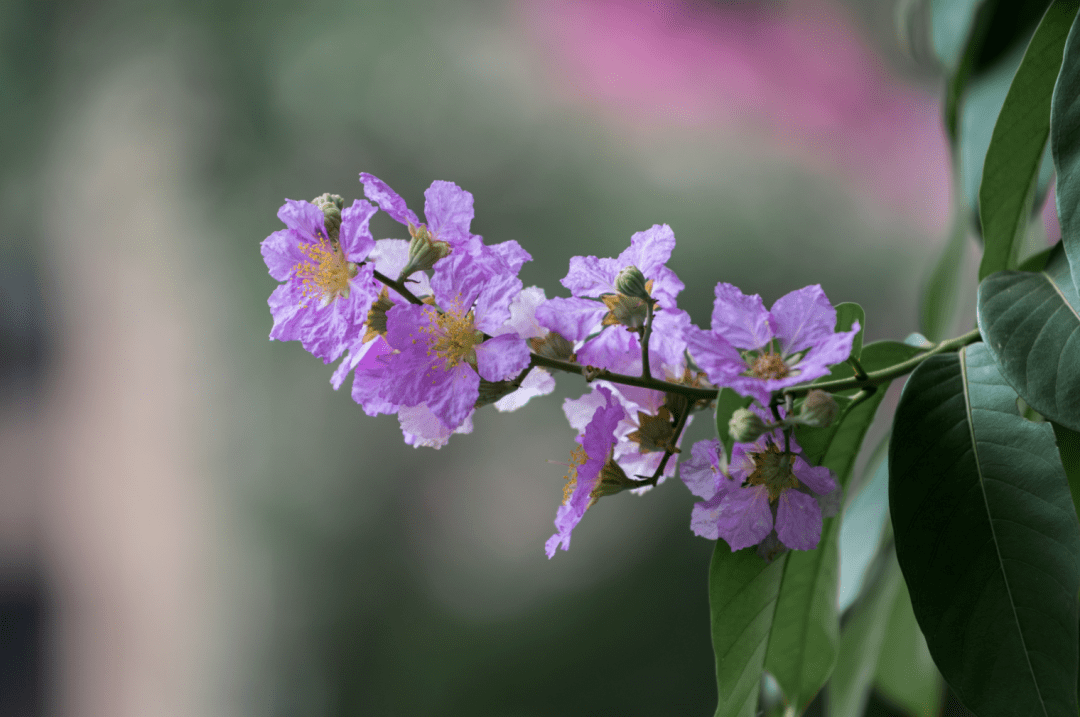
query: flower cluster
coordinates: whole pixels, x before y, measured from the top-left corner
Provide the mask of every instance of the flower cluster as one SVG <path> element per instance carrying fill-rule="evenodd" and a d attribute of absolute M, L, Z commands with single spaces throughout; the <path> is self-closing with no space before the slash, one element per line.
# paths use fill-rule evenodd
<path fill-rule="evenodd" d="M 272 340 L 299 340 L 304 348 L 327 363 L 341 359 L 330 381 L 336 390 L 352 375 L 352 396 L 368 415 L 395 414 L 409 445 L 439 448 L 455 433 L 471 433 L 473 412 L 488 404 L 507 412 L 555 388 L 550 369 L 579 373 L 589 382 L 589 393 L 564 402 L 564 413 L 578 435 L 547 555 L 569 547 L 572 530 L 598 498 L 627 490 L 641 494 L 676 474 L 681 438 L 695 411 L 710 408 L 718 389 L 727 387 L 758 402 L 728 459 L 719 440 L 698 442 L 682 467 L 682 480 L 702 501 L 692 508 L 691 527 L 698 536 L 725 539 L 734 550 L 755 545 L 771 556 L 783 548 L 810 550 L 819 542 L 823 518 L 838 501 L 838 484 L 828 469 L 808 464 L 773 398 L 780 391 L 815 380 L 848 358 L 857 329 L 835 332 L 836 313 L 818 285 L 787 294 L 766 311 L 759 296 L 747 296 L 730 284 L 717 284 L 710 331 L 697 328 L 676 301 L 684 285 L 667 265 L 676 242 L 669 226 L 659 224 L 631 236 L 629 247 L 615 257 L 574 256 L 562 283 L 571 296 L 548 298 L 540 287 L 524 287 L 517 274 L 531 256 L 514 241 L 490 244 L 471 232 L 474 196 L 451 182 L 435 181 L 425 193 L 424 223 L 385 182 L 367 173 L 359 175 L 366 198 L 345 209 L 341 196 L 324 195 L 311 202 L 288 200 L 277 214 L 286 227 L 263 240 L 262 253 L 272 277 L 282 283 L 271 294 Z M 368 226 L 379 209 L 406 228 L 409 238 L 374 239 Z"/>

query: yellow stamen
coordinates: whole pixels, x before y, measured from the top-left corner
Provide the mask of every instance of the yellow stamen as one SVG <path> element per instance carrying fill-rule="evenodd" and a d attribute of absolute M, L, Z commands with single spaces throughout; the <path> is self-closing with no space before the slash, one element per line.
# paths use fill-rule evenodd
<path fill-rule="evenodd" d="M 780 354 L 769 352 L 765 352 L 757 357 L 750 366 L 749 375 L 759 378 L 772 379 L 776 379 L 783 378 L 789 375 L 790 370 Z"/>
<path fill-rule="evenodd" d="M 565 477 L 566 483 L 563 489 L 563 495 L 562 504 L 564 505 L 569 501 L 572 496 L 577 484 L 577 474 L 578 468 L 586 462 L 588 457 L 584 449 L 580 447 L 571 452 L 571 462 L 569 465 L 568 472 Z"/>
<path fill-rule="evenodd" d="M 454 367 L 464 360 L 475 366 L 475 346 L 483 341 L 483 334 L 475 329 L 473 313 L 455 304 L 441 313 L 428 309 L 434 314 L 432 323 L 421 330 L 431 335 L 432 339 L 428 349 L 429 355 L 438 356 L 444 360 L 446 369 Z"/>
<path fill-rule="evenodd" d="M 338 297 L 348 297 L 350 291 L 349 280 L 358 273 L 357 265 L 347 261 L 340 247 L 332 245 L 327 238 L 319 234 L 317 244 L 302 243 L 297 246 L 299 250 L 310 261 L 297 263 L 294 267 L 294 274 L 301 278 L 303 286 L 303 303 L 311 296 L 318 299 L 326 306 Z"/>

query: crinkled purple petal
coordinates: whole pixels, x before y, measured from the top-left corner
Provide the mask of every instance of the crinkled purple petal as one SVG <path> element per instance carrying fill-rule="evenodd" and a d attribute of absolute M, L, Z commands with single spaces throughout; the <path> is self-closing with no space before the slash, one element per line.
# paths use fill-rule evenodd
<path fill-rule="evenodd" d="M 300 328 L 303 324 L 305 317 L 301 307 L 303 299 L 302 287 L 297 283 L 289 282 L 278 286 L 268 298 L 268 302 L 274 322 L 270 335 L 270 339 L 279 341 L 300 340 Z"/>
<path fill-rule="evenodd" d="M 680 475 L 683 482 L 694 495 L 709 500 L 719 492 L 721 487 L 732 483 L 722 476 L 720 460 L 721 443 L 716 439 L 700 440 L 692 446 L 691 453 L 691 458 L 682 463 Z"/>
<path fill-rule="evenodd" d="M 279 209 L 277 216 L 288 228 L 297 232 L 312 242 L 316 241 L 316 237 L 326 237 L 323 211 L 311 203 L 306 201 L 286 199 L 285 204 Z"/>
<path fill-rule="evenodd" d="M 505 323 L 511 319 L 510 305 L 516 296 L 522 291 L 523 283 L 516 275 L 499 274 L 491 277 L 486 281 L 476 299 L 474 319 L 476 328 L 486 333 L 491 334 L 498 332 Z"/>
<path fill-rule="evenodd" d="M 482 261 L 465 253 L 454 252 L 448 257 L 439 261 L 431 279 L 431 286 L 437 302 L 443 310 L 450 310 L 452 306 L 467 310 L 472 307 L 478 296 L 485 286 L 495 275 L 491 261 Z"/>
<path fill-rule="evenodd" d="M 649 229 L 633 234 L 630 247 L 622 252 L 616 260 L 619 266 L 618 271 L 630 265 L 634 265 L 648 278 L 654 278 L 659 268 L 670 259 L 671 253 L 675 246 L 675 238 L 672 230 L 667 224 L 654 225 Z"/>
<path fill-rule="evenodd" d="M 285 229 L 274 232 L 261 242 L 261 252 L 270 274 L 276 281 L 286 281 L 291 277 L 297 264 L 307 262 L 309 258 L 300 252 L 298 247 L 302 244 L 307 244 L 311 242 L 297 231 L 290 229 Z"/>
<path fill-rule="evenodd" d="M 514 411 L 522 407 L 533 397 L 550 394 L 556 386 L 555 378 L 548 372 L 540 368 L 534 368 L 525 378 L 518 389 L 495 402 L 494 407 L 501 412 L 509 412 Z"/>
<path fill-rule="evenodd" d="M 504 333 L 512 331 L 522 338 L 530 338 L 546 336 L 547 330 L 537 320 L 536 311 L 546 300 L 544 289 L 533 286 L 525 288 L 514 298 L 509 307 L 511 319 L 500 329 L 499 333 Z"/>
<path fill-rule="evenodd" d="M 404 407 L 398 412 L 399 424 L 402 430 L 405 443 L 414 447 L 427 447 L 438 449 L 445 445 L 449 440 L 450 436 L 456 433 L 465 434 L 471 433 L 473 429 L 471 414 L 454 430 L 446 428 L 424 403 L 413 407 Z"/>
<path fill-rule="evenodd" d="M 811 496 L 796 490 L 784 490 L 779 497 L 777 506 L 776 529 L 779 539 L 788 547 L 801 550 L 811 550 L 817 547 L 821 535 L 822 523 L 821 511 L 816 500 Z"/>
<path fill-rule="evenodd" d="M 677 309 L 662 309 L 654 313 L 653 328 L 650 340 L 650 358 L 653 375 L 659 378 L 665 378 L 668 373 L 671 377 L 681 379 L 685 368 L 686 334 L 691 324 L 690 316 L 684 311 Z M 660 361 L 654 361 L 654 354 L 659 357 Z"/>
<path fill-rule="evenodd" d="M 787 356 L 815 345 L 834 332 L 836 321 L 836 313 L 819 284 L 813 285 L 789 293 L 777 300 L 773 305 L 770 312 L 774 323 L 776 337 L 780 339 L 782 353 Z"/>
<path fill-rule="evenodd" d="M 600 407 L 607 405 L 610 392 L 606 394 L 598 391 L 599 385 L 593 384 L 589 393 L 583 395 L 576 399 L 565 399 L 563 403 L 563 412 L 572 428 L 580 435 L 584 434 L 586 427 Z"/>
<path fill-rule="evenodd" d="M 730 380 L 747 369 L 747 365 L 737 350 L 727 341 L 715 333 L 691 325 L 684 329 L 688 352 L 700 369 L 705 372 L 710 381 L 719 386 L 727 386 Z"/>
<path fill-rule="evenodd" d="M 860 328 L 857 320 L 850 331 L 831 334 L 825 337 L 811 349 L 796 366 L 797 376 L 800 383 L 825 375 L 829 372 L 829 367 L 846 361 L 850 355 L 855 336 Z"/>
<path fill-rule="evenodd" d="M 775 326 L 759 295 L 748 296 L 731 284 L 720 282 L 715 287 L 715 296 L 711 324 L 712 331 L 722 337 L 733 346 L 742 349 L 758 349 L 766 345 L 775 335 Z"/>
<path fill-rule="evenodd" d="M 367 344 L 368 348 L 356 365 L 352 390 L 352 397 L 362 408 L 367 415 L 372 416 L 398 412 L 399 405 L 387 400 L 380 395 L 381 388 L 387 379 L 388 364 L 392 355 L 392 350 L 383 337 L 378 337 Z"/>
<path fill-rule="evenodd" d="M 424 398 L 434 414 L 448 427 L 456 429 L 471 413 L 479 396 L 479 376 L 468 364 L 462 363 L 444 372 L 450 380 L 434 384 Z"/>
<path fill-rule="evenodd" d="M 371 204 L 363 200 L 355 200 L 352 205 L 342 211 L 342 220 L 339 233 L 339 242 L 345 257 L 349 261 L 358 263 L 365 260 L 376 245 L 369 229 L 370 220 L 378 210 Z"/>
<path fill-rule="evenodd" d="M 653 281 L 651 295 L 658 300 L 658 306 L 665 309 L 673 309 L 676 305 L 676 297 L 686 286 L 669 267 L 658 267 L 655 276 L 646 276 Z"/>
<path fill-rule="evenodd" d="M 804 380 L 801 376 L 792 376 L 782 379 L 772 379 L 766 380 L 748 376 L 735 375 L 723 380 L 713 380 L 720 385 L 732 388 L 736 393 L 753 398 L 763 405 L 769 403 L 773 391 L 800 383 Z"/>
<path fill-rule="evenodd" d="M 491 246 L 488 248 L 506 263 L 511 273 L 516 274 L 519 272 L 524 263 L 532 260 L 531 255 L 521 247 L 517 241 L 513 240 L 509 240 Z"/>
<path fill-rule="evenodd" d="M 600 328 L 604 316 L 608 311 L 604 303 L 582 298 L 565 298 L 557 297 L 540 304 L 535 310 L 536 321 L 539 325 L 556 332 L 572 342 L 583 340 Z"/>
<path fill-rule="evenodd" d="M 597 297 L 606 293 L 616 293 L 613 283 L 618 271 L 613 269 L 613 260 L 609 259 L 604 260 L 591 256 L 575 256 L 570 259 L 568 274 L 561 281 L 562 285 L 569 290 L 576 297 Z"/>
<path fill-rule="evenodd" d="M 477 370 L 481 377 L 489 381 L 499 381 L 514 378 L 530 363 L 530 352 L 526 342 L 515 334 L 504 334 L 487 340 L 476 346 L 475 351 L 477 359 Z"/>
<path fill-rule="evenodd" d="M 407 207 L 405 200 L 396 193 L 383 181 L 368 173 L 360 173 L 360 180 L 364 187 L 365 196 L 376 203 L 381 209 L 401 224 L 419 226 L 421 223 L 415 213 Z"/>
<path fill-rule="evenodd" d="M 765 486 L 752 486 L 733 489 L 724 493 L 721 501 L 717 524 L 718 532 L 729 544 L 733 551 L 757 544 L 767 536 L 773 527 L 773 519 L 768 497 L 768 492 Z"/>
<path fill-rule="evenodd" d="M 697 503 L 692 507 L 691 522 L 691 529 L 695 535 L 712 540 L 720 538 L 718 525 L 722 509 L 721 504 L 725 493 L 718 493 L 707 501 Z"/>
<path fill-rule="evenodd" d="M 474 216 L 473 195 L 452 182 L 435 180 L 425 192 L 425 215 L 429 228 L 434 234 L 437 240 L 445 241 L 455 246 L 467 241 L 473 236 L 469 230 Z"/>
<path fill-rule="evenodd" d="M 765 451 L 765 443 L 763 437 L 752 443 L 733 443 L 731 458 L 728 468 L 729 475 L 739 483 L 745 481 L 756 468 L 756 464 L 750 454 Z"/>
<path fill-rule="evenodd" d="M 596 337 L 587 341 L 576 353 L 579 364 L 603 368 L 619 373 L 639 373 L 641 369 L 641 350 L 637 336 L 621 326 L 609 326 Z"/>
<path fill-rule="evenodd" d="M 805 485 L 817 494 L 824 495 L 830 493 L 839 486 L 833 473 L 829 468 L 822 466 L 816 467 L 810 465 L 802 456 L 797 456 L 793 468 L 796 477 Z"/>

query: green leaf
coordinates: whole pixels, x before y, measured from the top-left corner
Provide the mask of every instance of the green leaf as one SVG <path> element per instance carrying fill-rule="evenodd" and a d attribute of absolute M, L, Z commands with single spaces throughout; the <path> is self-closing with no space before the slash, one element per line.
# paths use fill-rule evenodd
<path fill-rule="evenodd" d="M 711 563 L 709 583 L 712 640 L 716 661 L 717 684 L 719 699 L 715 717 L 751 717 L 755 714 L 759 692 L 759 685 L 787 555 L 769 565 L 751 549 L 732 552 L 725 541 L 717 540 Z"/>
<path fill-rule="evenodd" d="M 983 0 L 931 0 L 931 38 L 935 52 L 945 67 L 953 68 L 957 66 L 961 58 L 976 12 Z"/>
<path fill-rule="evenodd" d="M 1078 7 L 1076 0 L 1056 0 L 1048 9 L 1032 38 L 1013 78 L 994 128 L 984 162 L 978 198 L 985 252 L 979 270 L 979 280 L 996 271 L 1015 268 L 1028 223 L 1039 177 L 1039 169 L 1049 134 L 1051 100 L 1067 37 Z"/>
<path fill-rule="evenodd" d="M 1052 253 L 1055 249 L 1057 245 L 1039 251 L 1023 260 L 1017 268 L 1021 271 L 1032 272 L 1042 271 L 1045 267 Z"/>
<path fill-rule="evenodd" d="M 1067 476 L 1070 492 L 1072 496 L 1075 509 L 1080 513 L 1080 433 L 1065 427 L 1055 422 L 1051 423 L 1054 432 L 1060 458 Z"/>
<path fill-rule="evenodd" d="M 907 382 L 896 413 L 890 452 L 890 505 L 897 555 L 912 596 L 913 608 L 938 668 L 966 706 L 980 716 L 1011 715 L 1077 716 L 1080 529 L 1050 427 L 1025 420 L 1018 413 L 1015 394 L 998 371 L 987 347 L 975 343 L 956 354 L 933 356 L 918 367 Z"/>
<path fill-rule="evenodd" d="M 861 717 L 866 703 L 879 660 L 884 649 L 889 617 L 894 608 L 897 594 L 902 583 L 901 572 L 893 554 L 890 550 L 883 572 L 865 597 L 854 609 L 854 615 L 846 625 L 841 637 L 839 656 L 829 687 L 829 717 Z"/>
<path fill-rule="evenodd" d="M 1080 284 L 1080 36 L 1080 23 L 1074 22 L 1065 45 L 1063 61 L 1054 91 L 1051 110 L 1051 145 L 1055 168 L 1057 172 L 1056 198 L 1062 233 L 1062 242 L 1072 268 L 1073 284 Z"/>
<path fill-rule="evenodd" d="M 850 330 L 857 320 L 861 328 L 854 338 L 851 354 L 856 359 L 860 358 L 863 342 L 863 336 L 865 328 L 865 314 L 863 309 L 859 304 L 852 302 L 844 302 L 836 305 L 837 318 L 835 328 L 836 332 L 845 332 Z"/>
<path fill-rule="evenodd" d="M 838 601 L 840 610 L 844 611 L 856 600 L 863 590 L 864 580 L 878 551 L 888 512 L 888 474 L 886 457 L 888 448 L 888 437 L 886 435 L 875 449 L 865 470 L 872 474 L 872 478 L 852 499 L 853 481 L 848 487 L 847 505 L 844 511 L 839 540 L 841 562 Z"/>
<path fill-rule="evenodd" d="M 729 434 L 728 423 L 736 409 L 747 407 L 753 399 L 741 396 L 729 388 L 721 388 L 716 401 L 715 421 L 718 437 L 724 447 L 726 457 L 730 458 L 733 444 L 733 440 Z"/>
<path fill-rule="evenodd" d="M 968 232 L 968 223 L 962 216 L 954 219 L 952 231 L 922 291 L 919 309 L 919 324 L 921 333 L 933 341 L 939 341 L 945 338 L 957 307 Z"/>
<path fill-rule="evenodd" d="M 1080 429 L 1080 298 L 1071 280 L 1068 262 L 1063 252 L 1059 250 L 1053 253 L 1045 269 L 1038 273 L 1003 271 L 986 278 L 979 287 L 977 309 L 978 323 L 982 336 L 1005 378 L 1017 393 L 1039 414 L 1075 430 Z"/>
<path fill-rule="evenodd" d="M 837 657 L 839 638 L 837 595 L 839 568 L 838 536 L 840 520 L 835 517 L 824 520 L 819 546 L 811 551 L 790 551 L 787 556 L 764 666 L 776 678 L 789 702 L 801 713 L 829 678 Z"/>
<path fill-rule="evenodd" d="M 888 648 L 880 655 L 874 680 L 874 687 L 885 697 L 914 717 L 936 717 L 940 712 L 944 684 L 930 654 L 924 635 L 919 627 L 912 609 L 910 596 L 906 585 L 902 581 L 895 597 L 892 612 L 888 619 L 885 641 Z"/>

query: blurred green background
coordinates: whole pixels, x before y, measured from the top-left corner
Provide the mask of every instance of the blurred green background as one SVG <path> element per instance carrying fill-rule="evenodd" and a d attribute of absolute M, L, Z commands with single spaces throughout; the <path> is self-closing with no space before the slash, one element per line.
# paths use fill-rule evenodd
<path fill-rule="evenodd" d="M 10 0 L 0 5 L 0 336 L 4 353 L 0 432 L 0 593 L 12 626 L 2 657 L 12 666 L 0 713 L 106 715 L 706 715 L 716 706 L 705 577 L 712 546 L 687 529 L 693 496 L 676 480 L 643 497 L 621 496 L 600 502 L 575 531 L 572 549 L 548 562 L 543 552 L 561 492 L 574 435 L 560 412 L 561 400 L 585 391 L 577 377 L 560 377 L 558 392 L 513 414 L 479 411 L 475 431 L 439 451 L 405 447 L 393 417 L 368 418 L 298 344 L 270 343 L 266 298 L 275 286 L 259 257 L 258 241 L 281 226 L 274 215 L 284 198 L 308 199 L 327 191 L 361 197 L 360 170 L 381 176 L 418 210 L 431 180 L 451 180 L 475 194 L 474 230 L 490 243 L 515 238 L 533 255 L 521 277 L 557 296 L 571 255 L 617 255 L 635 231 L 668 222 L 679 241 L 670 265 L 688 285 L 680 300 L 699 325 L 708 325 L 714 283 L 730 281 L 770 302 L 794 288 L 821 282 L 832 302 L 857 301 L 867 310 L 867 339 L 901 338 L 915 328 L 917 291 L 948 224 L 950 174 L 937 101 L 941 81 L 894 22 L 892 3 L 359 2 L 172 2 Z M 374 235 L 402 237 L 402 227 L 380 216 Z M 684 444 L 710 435 L 707 417 L 698 416 Z"/>

